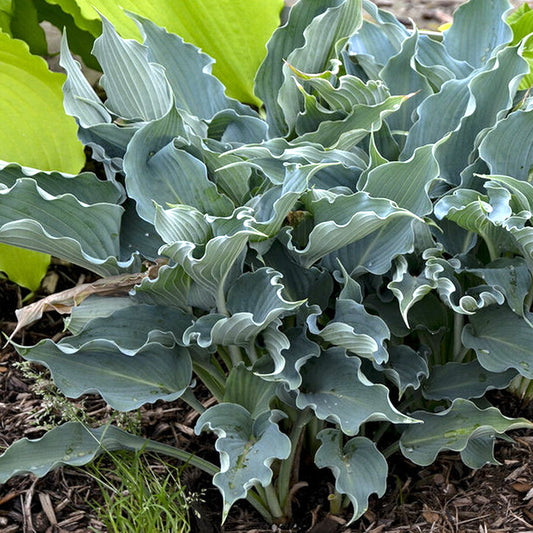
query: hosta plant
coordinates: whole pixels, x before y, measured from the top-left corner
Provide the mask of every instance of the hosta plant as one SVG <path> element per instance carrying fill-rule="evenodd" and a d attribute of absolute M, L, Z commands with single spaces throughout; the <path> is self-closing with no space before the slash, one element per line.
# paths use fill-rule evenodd
<path fill-rule="evenodd" d="M 286 25 L 274 31 L 254 86 L 265 108 L 259 112 L 226 96 L 222 84 L 211 74 L 211 59 L 145 18 L 131 15 L 144 37 L 144 44 L 120 38 L 106 19 L 93 51 L 103 70 L 104 103 L 84 79 L 64 40 L 61 59 L 68 76 L 64 89 L 66 112 L 77 119 L 79 138 L 105 166 L 106 178 L 31 172 L 11 164 L 0 173 L 0 241 L 50 253 L 93 271 L 103 279 L 19 311 L 21 327 L 50 308 L 71 312 L 64 339 L 17 347 L 22 357 L 48 367 L 58 388 L 69 397 L 96 391 L 114 408 L 126 411 L 159 400 L 181 399 L 199 412 L 195 431 L 215 433 L 219 466 L 173 447 L 130 435 L 114 427 L 87 428 L 73 421 L 54 429 L 37 441 L 17 441 L 0 457 L 0 480 L 31 471 L 39 476 L 62 464 L 85 464 L 104 449 L 146 449 L 177 456 L 212 474 L 223 500 L 223 519 L 235 502 L 246 497 L 267 520 L 280 523 L 291 517 L 291 500 L 302 483 L 300 464 L 314 464 L 333 478 L 332 506 L 351 505 L 352 521 L 366 510 L 370 493 L 385 493 L 388 457 L 399 452 L 418 465 L 429 465 L 443 449 L 458 452 L 469 468 L 495 462 L 494 445 L 508 430 L 533 426 L 528 420 L 505 418 L 484 396 L 489 389 L 505 389 L 515 377 L 533 378 L 533 229 L 530 222 L 533 210 L 533 103 L 518 87 L 529 68 L 507 22 L 508 0 L 472 0 L 460 8 L 441 42 L 401 25 L 393 16 L 365 0 L 301 0 L 293 8 Z M 217 403 L 206 409 L 197 397 L 207 390 Z"/>

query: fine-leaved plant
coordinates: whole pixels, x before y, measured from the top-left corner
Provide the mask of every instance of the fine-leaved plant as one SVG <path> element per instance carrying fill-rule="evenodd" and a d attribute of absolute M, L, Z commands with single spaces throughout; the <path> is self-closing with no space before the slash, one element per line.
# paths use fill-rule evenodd
<path fill-rule="evenodd" d="M 255 93 L 264 103 L 264 114 L 227 97 L 221 84 L 211 73 L 210 58 L 148 20 L 132 14 L 145 43 L 122 39 L 106 19 L 93 51 L 103 70 L 104 102 L 93 92 L 63 41 L 61 63 L 67 72 L 64 109 L 77 120 L 79 138 L 106 167 L 105 181 L 87 173 L 73 177 L 6 166 L 0 174 L 0 241 L 49 253 L 89 269 L 104 278 L 98 283 L 18 312 L 23 326 L 48 308 L 71 311 L 66 338 L 17 348 L 22 357 L 48 366 L 58 388 L 69 397 L 96 391 L 115 409 L 127 411 L 155 401 L 181 398 L 200 413 L 194 430 L 215 432 L 220 466 L 176 448 L 129 434 L 110 425 L 92 429 L 70 421 L 36 441 L 17 441 L 0 456 L 0 481 L 29 471 L 39 476 L 62 464 L 83 465 L 105 449 L 141 449 L 174 455 L 210 473 L 223 498 L 223 520 L 235 502 L 246 497 L 269 522 L 289 520 L 293 495 L 301 484 L 300 460 L 331 471 L 335 487 L 331 502 L 351 502 L 353 521 L 367 509 L 369 495 L 386 491 L 387 458 L 398 451 L 418 465 L 429 465 L 443 449 L 457 452 L 470 468 L 496 462 L 493 444 L 509 430 L 533 426 L 528 420 L 507 418 L 484 397 L 488 390 L 506 388 L 515 377 L 533 378 L 532 274 L 533 102 L 518 86 L 530 69 L 507 21 L 509 0 L 472 0 L 460 7 L 441 41 L 407 28 L 368 0 L 301 0 L 291 10 L 287 24 L 274 31 L 255 81 Z M 207 410 L 196 396 L 201 383 L 217 401 Z"/>

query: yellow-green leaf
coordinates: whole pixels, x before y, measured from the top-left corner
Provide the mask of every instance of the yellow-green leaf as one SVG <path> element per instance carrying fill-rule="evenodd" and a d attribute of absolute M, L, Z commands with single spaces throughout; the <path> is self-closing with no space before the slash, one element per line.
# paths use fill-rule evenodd
<path fill-rule="evenodd" d="M 45 61 L 41 58 L 30 54 L 27 44 L 4 33 L 0 33 L 0 115 L 2 119 L 2 127 L 0 131 L 0 160 L 16 162 L 22 165 L 47 170 L 57 170 L 70 173 L 77 173 L 83 165 L 85 158 L 82 146 L 77 139 L 77 128 L 73 118 L 65 114 L 63 107 L 62 85 L 65 79 L 64 75 L 50 72 Z M 37 289 L 49 263 L 50 256 L 2 245 L 0 249 L 0 269 L 13 281 L 31 290 Z"/>
<path fill-rule="evenodd" d="M 50 262 L 50 256 L 48 255 L 3 244 L 0 244 L 0 271 L 5 272 L 11 281 L 32 291 L 36 291 L 39 287 L 42 279 L 46 273 Z"/>

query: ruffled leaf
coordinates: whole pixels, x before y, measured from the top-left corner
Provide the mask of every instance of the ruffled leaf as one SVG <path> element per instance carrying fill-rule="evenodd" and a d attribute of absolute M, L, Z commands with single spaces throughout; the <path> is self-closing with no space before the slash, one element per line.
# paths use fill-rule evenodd
<path fill-rule="evenodd" d="M 329 467 L 332 471 L 336 480 L 335 488 L 339 493 L 347 495 L 353 506 L 354 511 L 348 525 L 364 514 L 368 507 L 368 497 L 375 492 L 380 498 L 385 493 L 388 468 L 387 462 L 371 440 L 363 437 L 352 438 L 343 446 L 341 446 L 342 436 L 339 431 L 332 429 L 325 429 L 316 436 L 322 443 L 315 456 L 315 464 L 320 468 Z"/>

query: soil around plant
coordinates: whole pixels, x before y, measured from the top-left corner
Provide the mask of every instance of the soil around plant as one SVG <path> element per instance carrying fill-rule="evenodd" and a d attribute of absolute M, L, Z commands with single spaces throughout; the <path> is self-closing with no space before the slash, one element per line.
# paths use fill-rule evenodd
<path fill-rule="evenodd" d="M 334 480 L 325 473 L 311 469 L 309 486 L 295 493 L 294 520 L 281 529 L 265 524 L 246 502 L 236 504 L 224 526 L 220 526 L 221 498 L 208 477 L 191 468 L 185 469 L 182 481 L 192 493 L 201 493 L 201 501 L 195 504 L 191 519 L 192 532 L 201 533 L 271 533 L 275 531 L 319 533 L 349 532 L 366 533 L 518 533 L 533 532 L 533 431 L 520 431 L 511 433 L 514 442 L 498 442 L 495 454 L 502 466 L 488 466 L 474 472 L 463 465 L 457 453 L 441 454 L 436 462 L 427 468 L 421 468 L 411 463 L 398 453 L 389 459 L 390 469 L 387 491 L 383 498 L 372 497 L 368 510 L 361 519 L 347 527 L 351 515 L 330 516 L 326 501 Z M 61 468 L 40 479 L 29 476 L 15 478 L 0 487 L 0 533 L 81 533 L 106 531 L 92 507 L 102 501 L 97 484 L 83 469 Z M 43 377 L 38 380 L 17 366 L 22 360 L 11 346 L 0 348 L 0 447 L 6 447 L 22 437 L 37 438 L 43 434 L 45 425 L 60 422 L 62 413 L 39 393 L 36 387 L 43 388 Z M 139 415 L 143 436 L 179 447 L 216 462 L 212 436 L 205 434 L 199 437 L 194 434 L 195 415 L 179 400 L 175 402 L 160 402 L 140 408 Z M 407 25 L 412 19 L 417 26 L 432 30 L 449 21 L 460 0 L 376 0 L 377 5 L 393 12 Z M 76 267 L 56 262 L 52 266 L 38 298 L 91 280 L 91 274 Z M 15 309 L 20 308 L 25 294 L 17 285 L 0 280 L 0 330 L 9 335 L 16 326 Z M 42 320 L 23 331 L 14 339 L 19 344 L 34 344 L 45 338 L 62 336 L 63 320 L 57 313 L 47 313 Z M 69 402 L 74 409 L 82 407 L 92 421 L 103 424 L 117 416 L 98 396 L 87 395 Z M 533 420 L 533 404 L 524 405 L 510 394 L 492 393 L 489 399 L 507 416 L 520 416 Z M 47 380 L 47 372 L 41 367 L 31 366 Z"/>

